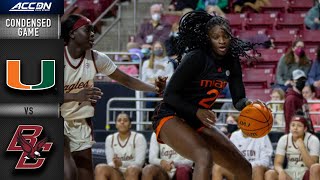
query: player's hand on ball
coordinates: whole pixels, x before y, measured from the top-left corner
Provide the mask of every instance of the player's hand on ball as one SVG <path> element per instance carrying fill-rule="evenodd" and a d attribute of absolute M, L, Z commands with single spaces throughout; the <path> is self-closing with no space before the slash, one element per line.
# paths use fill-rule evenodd
<path fill-rule="evenodd" d="M 156 92 L 159 94 L 162 94 L 166 86 L 166 81 L 168 77 L 166 77 L 158 76 L 157 79 L 155 79 Z"/>
<path fill-rule="evenodd" d="M 266 105 L 266 103 L 261 100 L 258 99 L 256 100 L 252 103 L 257 103 L 265 107 L 271 112 L 272 112 L 270 108 Z"/>
<path fill-rule="evenodd" d="M 86 88 L 77 93 L 77 100 L 80 102 L 86 101 L 90 101 L 92 103 L 96 103 L 97 101 L 97 100 L 101 99 L 101 97 L 103 94 L 100 89 L 96 87 L 91 87 L 93 88 Z"/>
<path fill-rule="evenodd" d="M 214 112 L 210 110 L 206 109 L 200 109 L 200 107 L 197 111 L 196 115 L 197 117 L 206 127 L 211 128 L 215 125 L 216 120 L 216 116 Z"/>

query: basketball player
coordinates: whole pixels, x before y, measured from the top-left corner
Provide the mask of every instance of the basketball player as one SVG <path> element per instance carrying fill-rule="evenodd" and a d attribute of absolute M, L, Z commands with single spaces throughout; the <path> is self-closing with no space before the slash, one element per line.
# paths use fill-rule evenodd
<path fill-rule="evenodd" d="M 172 148 L 165 144 L 158 143 L 156 138 L 156 134 L 154 132 L 151 137 L 150 143 L 149 156 L 149 162 L 150 164 L 143 168 L 142 176 L 142 180 L 152 180 L 156 179 L 167 180 L 172 179 L 183 180 L 187 180 L 191 179 L 192 175 L 192 168 L 193 162 L 181 156 L 176 152 Z"/>
<path fill-rule="evenodd" d="M 127 179 L 138 180 L 141 175 L 142 166 L 144 165 L 146 152 L 147 148 L 147 143 L 145 137 L 141 134 L 130 130 L 131 124 L 129 116 L 125 113 L 120 113 L 117 118 L 116 123 L 116 127 L 119 132 L 109 135 L 106 139 L 106 145 L 105 143 L 106 150 L 107 164 L 98 164 L 95 169 L 95 180 L 118 179 Z"/>
<path fill-rule="evenodd" d="M 266 172 L 265 177 L 266 180 L 272 180 L 291 179 L 295 180 L 297 179 L 301 180 L 308 177 L 308 171 L 312 165 L 318 162 L 319 156 L 319 151 L 320 147 L 318 138 L 307 131 L 307 120 L 303 116 L 299 115 L 294 115 L 291 120 L 290 127 L 290 133 L 285 135 L 281 137 L 278 143 L 275 155 L 274 164 L 274 170 L 270 170 Z M 287 166 L 285 169 L 283 166 L 286 157 L 287 162 Z"/>
<path fill-rule="evenodd" d="M 245 52 L 254 49 L 253 44 L 242 41 L 234 37 L 231 33 L 231 29 L 227 20 L 218 16 L 213 16 L 201 11 L 191 11 L 183 16 L 180 21 L 178 36 L 178 43 L 179 47 L 178 60 L 180 62 L 182 55 L 186 52 L 180 64 L 177 68 L 166 88 L 163 101 L 158 104 L 154 112 L 153 121 L 153 127 L 157 135 L 158 142 L 163 142 L 171 147 L 182 156 L 191 160 L 195 163 L 193 175 L 193 180 L 205 180 L 209 179 L 212 168 L 214 162 L 233 172 L 237 180 L 247 180 L 252 178 L 252 171 L 251 164 L 246 160 L 235 146 L 214 126 L 216 119 L 215 113 L 210 110 L 216 99 L 225 86 L 229 83 L 231 93 L 234 106 L 237 110 L 241 110 L 247 105 L 251 103 L 246 97 L 243 82 L 239 56 L 249 57 Z"/>
<path fill-rule="evenodd" d="M 93 142 L 91 124 L 90 118 L 94 116 L 94 108 L 92 104 L 99 100 L 103 94 L 99 88 L 94 87 L 93 80 L 96 73 L 102 73 L 117 81 L 125 86 L 135 90 L 157 92 L 161 92 L 165 85 L 166 78 L 159 78 L 156 82 L 157 87 L 143 82 L 120 71 L 107 55 L 94 50 L 91 50 L 94 36 L 92 22 L 87 18 L 80 15 L 70 15 L 62 24 L 62 36 L 66 45 L 64 49 L 64 102 L 61 106 L 61 114 L 64 119 L 64 135 L 67 136 L 70 141 L 70 150 L 73 158 L 76 165 L 79 179 L 89 180 L 93 180 L 93 172 L 91 150 Z M 67 164 L 72 164 L 72 162 L 68 162 Z M 71 165 L 69 169 L 72 170 Z"/>
<path fill-rule="evenodd" d="M 271 158 L 273 151 L 272 145 L 270 140 L 268 136 L 266 136 L 259 138 L 252 138 L 247 136 L 240 130 L 233 132 L 230 138 L 231 142 L 241 151 L 243 155 L 251 164 L 253 169 L 252 172 L 252 180 L 263 180 L 265 172 L 270 168 L 271 164 Z M 224 176 L 228 180 L 234 179 L 232 173 L 218 165 L 214 165 L 213 172 L 213 176 L 212 180 L 222 180 Z"/>

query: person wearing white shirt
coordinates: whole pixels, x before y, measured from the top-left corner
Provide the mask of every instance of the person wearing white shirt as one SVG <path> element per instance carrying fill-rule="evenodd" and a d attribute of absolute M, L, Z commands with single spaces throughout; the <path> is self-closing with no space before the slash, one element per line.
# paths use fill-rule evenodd
<path fill-rule="evenodd" d="M 191 179 L 192 175 L 192 168 L 193 162 L 183 157 L 176 152 L 169 146 L 165 144 L 161 144 L 157 142 L 156 135 L 154 132 L 151 137 L 150 143 L 149 156 L 149 162 L 150 164 L 143 168 L 142 177 L 143 180 L 152 180 L 157 178 L 160 179 L 170 179 L 183 180 L 187 180 Z"/>
<path fill-rule="evenodd" d="M 169 80 L 174 72 L 174 68 L 173 63 L 169 62 L 169 59 L 167 55 L 166 56 L 165 48 L 164 44 L 158 41 L 156 41 L 153 45 L 153 51 L 151 56 L 149 60 L 147 60 L 143 63 L 142 70 L 142 81 L 147 82 L 152 84 L 157 77 L 160 76 L 166 76 L 169 78 L 166 80 Z"/>
<path fill-rule="evenodd" d="M 233 132 L 230 138 L 231 141 L 238 149 L 249 162 L 252 166 L 252 180 L 263 180 L 264 174 L 271 165 L 271 158 L 273 151 L 272 145 L 270 140 L 268 136 L 266 136 L 259 138 L 252 138 L 247 136 L 240 130 Z M 214 165 L 213 170 L 213 175 L 212 180 L 221 180 L 225 178 L 229 180 L 233 179 L 232 173 L 218 165 Z"/>
<path fill-rule="evenodd" d="M 319 156 L 319 151 L 320 147 L 318 138 L 307 131 L 307 120 L 301 115 L 293 115 L 290 125 L 290 133 L 283 136 L 280 139 L 277 146 L 274 162 L 274 170 L 270 170 L 265 173 L 265 179 L 268 180 L 286 179 L 299 180 L 306 178 L 308 179 L 309 174 L 308 171 L 312 165 L 318 162 Z M 283 167 L 284 165 L 285 159 L 287 159 L 287 168 Z"/>
<path fill-rule="evenodd" d="M 138 180 L 141 174 L 142 168 L 145 162 L 145 159 L 147 147 L 147 143 L 145 137 L 141 134 L 130 130 L 131 124 L 129 116 L 125 113 L 120 113 L 117 117 L 116 123 L 116 127 L 119 132 L 107 136 L 106 141 L 106 151 L 107 164 L 98 164 L 95 169 L 95 180 L 118 179 L 128 178 Z"/>

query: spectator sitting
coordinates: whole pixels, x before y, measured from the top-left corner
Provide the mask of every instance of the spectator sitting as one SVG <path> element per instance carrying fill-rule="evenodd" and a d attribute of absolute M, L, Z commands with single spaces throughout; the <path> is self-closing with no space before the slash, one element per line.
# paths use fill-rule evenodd
<path fill-rule="evenodd" d="M 300 40 L 295 40 L 297 41 L 294 41 L 292 46 L 287 52 L 284 56 L 282 56 L 278 63 L 276 75 L 276 80 L 277 84 L 276 87 L 281 87 L 286 92 L 287 88 L 293 85 L 292 76 L 292 72 L 297 69 L 299 69 L 303 70 L 305 74 L 308 74 L 311 64 L 309 59 L 308 59 L 304 50 L 304 42 Z"/>
<path fill-rule="evenodd" d="M 227 128 L 227 133 L 224 134 L 228 137 L 232 136 L 230 135 L 237 130 L 238 130 L 237 121 L 238 121 L 239 113 L 229 113 L 229 114 L 226 120 Z M 221 131 L 221 128 L 220 129 Z"/>
<path fill-rule="evenodd" d="M 315 87 L 314 89 L 313 85 L 307 85 L 303 88 L 302 93 L 303 97 L 308 101 L 309 100 L 320 100 L 315 97 Z M 320 115 L 318 114 L 310 114 L 310 117 L 314 126 L 320 126 Z M 320 104 L 316 103 L 310 103 L 312 104 L 308 104 L 309 109 L 308 107 L 309 112 L 320 112 Z M 319 132 L 320 131 L 320 127 L 314 127 L 315 132 Z"/>
<path fill-rule="evenodd" d="M 303 98 L 302 93 L 302 89 L 304 88 L 306 80 L 306 76 L 304 72 L 302 70 L 296 69 L 298 70 L 294 70 L 292 74 L 294 82 L 293 83 L 293 87 L 288 89 L 288 90 L 285 97 L 284 107 L 285 125 L 285 133 L 289 133 L 290 123 L 291 119 L 294 114 L 298 109 L 302 109 L 302 106 L 307 103 L 306 99 Z"/>
<path fill-rule="evenodd" d="M 319 151 L 320 147 L 318 138 L 307 131 L 307 120 L 303 116 L 299 115 L 294 115 L 290 124 L 290 133 L 282 136 L 279 141 L 276 149 L 276 153 L 274 161 L 274 170 L 270 170 L 266 172 L 265 177 L 266 180 L 283 179 L 291 179 L 295 180 L 297 179 L 301 180 L 305 178 L 308 179 L 308 174 L 307 170 L 314 164 L 318 162 L 319 156 Z M 286 158 L 287 162 L 287 167 L 283 167 Z"/>
<path fill-rule="evenodd" d="M 196 10 L 204 10 L 210 14 L 214 14 L 218 15 L 222 17 L 225 17 L 225 13 L 223 11 L 228 5 L 228 0 L 199 0 L 197 6 Z"/>
<path fill-rule="evenodd" d="M 274 113 L 273 116 L 274 121 L 273 125 L 280 126 L 280 127 L 284 127 L 285 126 L 284 115 L 280 113 L 283 112 L 283 104 L 281 103 L 270 103 L 272 104 L 268 104 L 268 106 L 272 111 Z M 284 100 L 285 96 L 285 92 L 280 88 L 274 88 L 271 93 L 271 101 L 279 101 Z M 276 129 L 283 132 L 283 130 L 282 128 L 278 128 Z"/>
<path fill-rule="evenodd" d="M 149 162 L 150 164 L 143 168 L 142 179 L 146 180 L 161 179 L 169 179 L 184 180 L 188 180 L 192 178 L 192 168 L 193 162 L 181 156 L 176 152 L 172 148 L 165 144 L 161 144 L 157 142 L 156 135 L 154 132 L 151 137 L 150 143 L 149 156 Z"/>
<path fill-rule="evenodd" d="M 121 113 L 117 116 L 116 123 L 116 127 L 119 132 L 109 135 L 106 139 L 106 151 L 107 164 L 98 164 L 95 169 L 95 180 L 116 179 L 123 179 L 129 177 L 138 180 L 141 174 L 142 166 L 144 165 L 147 147 L 147 143 L 145 137 L 141 134 L 130 130 L 131 126 L 131 122 L 129 116 L 125 113 Z"/>
<path fill-rule="evenodd" d="M 305 17 L 304 22 L 307 28 L 311 30 L 320 30 L 320 0 L 317 2 L 319 3 L 315 3 L 315 4 L 307 13 Z"/>
<path fill-rule="evenodd" d="M 139 31 L 135 38 L 135 42 L 137 42 L 141 45 L 146 44 L 144 45 L 149 45 L 150 48 L 155 41 L 159 41 L 164 42 L 169 36 L 170 31 L 171 29 L 171 25 L 162 23 L 161 21 L 162 13 L 162 5 L 160 4 L 153 4 L 150 8 L 150 10 L 151 20 L 148 20 L 148 21 L 141 24 Z"/>
<path fill-rule="evenodd" d="M 153 52 L 149 60 L 147 60 L 143 63 L 142 70 L 142 79 L 144 82 L 148 82 L 152 84 L 157 76 L 166 76 L 168 77 L 168 81 L 172 75 L 174 71 L 173 63 L 169 63 L 169 59 L 167 55 L 165 49 L 165 47 L 161 42 L 157 41 L 153 44 L 152 50 L 153 48 Z"/>
<path fill-rule="evenodd" d="M 236 146 L 243 155 L 251 164 L 253 173 L 252 180 L 257 180 L 264 179 L 264 173 L 270 168 L 271 164 L 271 158 L 273 151 L 272 145 L 270 140 L 268 136 L 266 136 L 259 138 L 252 138 L 247 136 L 240 130 L 233 132 L 230 138 L 231 142 Z M 215 164 L 213 168 L 213 175 L 212 180 L 222 180 L 224 176 L 226 180 L 230 180 L 234 179 L 232 173 L 226 169 L 216 164 Z"/>
<path fill-rule="evenodd" d="M 320 44 L 317 49 L 317 56 L 316 58 L 313 62 L 312 66 L 308 75 L 308 84 L 312 85 L 316 88 L 316 92 L 320 92 Z M 316 96 L 319 97 L 320 95 L 320 93 L 316 93 Z"/>

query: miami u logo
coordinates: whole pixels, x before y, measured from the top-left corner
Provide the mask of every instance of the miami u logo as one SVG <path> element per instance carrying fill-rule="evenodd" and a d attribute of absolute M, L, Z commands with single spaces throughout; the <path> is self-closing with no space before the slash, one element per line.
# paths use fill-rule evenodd
<path fill-rule="evenodd" d="M 20 65 L 20 60 L 7 60 L 6 66 L 7 72 L 6 78 L 6 82 L 8 86 L 14 89 L 21 90 L 41 90 L 48 89 L 54 86 L 55 84 L 55 60 L 41 60 L 41 82 L 38 84 L 30 85 L 22 84 L 20 78 L 21 74 Z"/>

